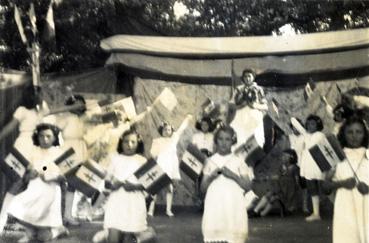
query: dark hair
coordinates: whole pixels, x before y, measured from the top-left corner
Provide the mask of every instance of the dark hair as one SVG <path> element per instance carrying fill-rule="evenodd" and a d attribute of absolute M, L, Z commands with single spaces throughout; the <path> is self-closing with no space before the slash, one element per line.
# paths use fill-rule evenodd
<path fill-rule="evenodd" d="M 77 101 L 79 101 L 83 103 L 84 104 L 86 104 L 86 102 L 83 96 L 81 95 L 75 94 L 77 95 L 72 95 L 70 96 L 66 99 L 64 104 L 68 106 L 74 105 Z M 84 108 L 78 109 L 78 111 L 70 111 L 73 113 L 78 114 L 82 114 L 87 110 L 86 107 L 82 107 Z"/>
<path fill-rule="evenodd" d="M 340 112 L 343 119 L 346 119 L 352 116 L 353 114 L 354 116 L 354 111 L 348 107 L 349 106 L 342 104 L 340 104 L 336 106 L 333 111 L 334 117 L 337 112 Z"/>
<path fill-rule="evenodd" d="M 323 122 L 321 118 L 319 116 L 311 114 L 312 115 L 309 115 L 306 119 L 305 124 L 305 128 L 307 128 L 307 124 L 309 120 L 315 121 L 317 129 L 317 131 L 322 131 L 324 128 Z"/>
<path fill-rule="evenodd" d="M 204 117 L 202 118 L 196 122 L 195 127 L 197 129 L 201 131 L 202 131 L 201 127 L 201 123 L 204 122 L 206 122 L 207 123 L 209 128 L 208 127 L 208 132 L 213 132 L 215 128 L 214 123 L 209 117 Z"/>
<path fill-rule="evenodd" d="M 25 89 L 25 93 L 23 96 L 23 107 L 24 105 L 27 109 L 31 109 L 36 108 L 36 106 L 41 104 L 42 103 L 42 99 L 41 94 L 42 90 L 40 86 L 36 86 L 30 85 Z"/>
<path fill-rule="evenodd" d="M 242 77 L 247 73 L 251 73 L 255 78 L 256 75 L 254 71 L 254 70 L 246 68 L 247 69 L 244 69 L 242 73 Z"/>
<path fill-rule="evenodd" d="M 124 138 L 129 135 L 133 134 L 137 136 L 138 145 L 137 146 L 136 153 L 141 154 L 145 153 L 144 152 L 144 144 L 141 137 L 137 131 L 133 128 L 131 128 L 127 130 L 123 132 L 124 133 L 120 136 L 117 147 L 117 152 L 120 154 L 124 154 L 124 153 L 123 149 L 121 145 L 123 141 Z"/>
<path fill-rule="evenodd" d="M 163 135 L 163 130 L 165 126 L 170 126 L 173 134 L 174 130 L 173 126 L 169 123 L 167 122 L 162 122 L 158 128 L 158 132 L 162 137 Z"/>
<path fill-rule="evenodd" d="M 286 149 L 281 152 L 284 153 L 285 153 L 289 155 L 290 157 L 289 163 L 292 164 L 297 164 L 298 158 L 296 151 L 293 149 Z"/>
<path fill-rule="evenodd" d="M 37 125 L 35 130 L 34 131 L 32 136 L 33 144 L 36 146 L 40 146 L 39 140 L 38 139 L 39 133 L 45 130 L 51 130 L 53 134 L 55 139 L 52 145 L 55 146 L 59 146 L 60 144 L 59 138 L 60 130 L 57 126 L 51 124 L 45 123 L 40 123 L 42 124 Z"/>
<path fill-rule="evenodd" d="M 217 137 L 218 137 L 220 132 L 225 132 L 230 134 L 232 139 L 232 145 L 236 144 L 237 142 L 237 135 L 235 131 L 232 127 L 227 125 L 222 125 L 224 126 L 220 126 L 215 132 L 214 137 L 214 144 L 217 144 Z"/>
<path fill-rule="evenodd" d="M 364 136 L 361 146 L 366 148 L 368 147 L 369 139 L 369 133 L 364 121 L 364 120 L 356 116 L 353 116 L 345 121 L 342 125 L 337 136 L 340 143 L 342 147 L 349 147 L 345 136 L 345 130 L 351 125 L 355 123 L 358 123 L 362 125 L 364 132 Z"/>

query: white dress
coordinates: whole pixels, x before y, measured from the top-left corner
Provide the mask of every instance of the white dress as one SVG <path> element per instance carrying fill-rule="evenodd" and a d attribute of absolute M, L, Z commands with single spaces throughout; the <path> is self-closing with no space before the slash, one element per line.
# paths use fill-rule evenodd
<path fill-rule="evenodd" d="M 55 117 L 51 116 L 43 117 L 43 113 L 48 111 L 46 103 L 43 106 L 45 110 L 42 112 L 37 112 L 36 109 L 28 109 L 22 106 L 18 107 L 12 117 L 19 122 L 19 134 L 17 138 L 14 143 L 14 147 L 28 160 L 31 154 L 32 154 L 35 147 L 32 140 L 32 135 L 37 125 L 42 122 L 52 123 L 55 122 Z"/>
<path fill-rule="evenodd" d="M 290 146 L 293 150 L 294 149 L 297 155 L 297 164 L 299 167 L 301 166 L 302 154 L 303 149 L 304 145 L 304 137 L 305 136 L 301 135 L 290 134 L 289 136 Z"/>
<path fill-rule="evenodd" d="M 62 151 L 56 147 L 52 147 L 48 149 L 42 149 L 36 146 L 31 157 L 31 162 L 35 170 L 40 174 L 44 175 L 45 181 L 40 177 L 30 180 L 27 189 L 14 197 L 9 207 L 8 213 L 18 219 L 29 224 L 40 227 L 62 227 L 61 191 L 59 183 L 55 182 L 49 182 L 46 180 L 54 179 L 61 174 L 58 167 L 53 162 L 57 157 L 61 155 Z"/>
<path fill-rule="evenodd" d="M 357 188 L 350 190 L 343 188 L 339 188 L 336 193 L 336 197 L 334 207 L 333 230 L 333 243 L 369 243 L 369 195 L 361 195 Z M 344 151 L 349 161 L 359 178 L 359 180 L 364 182 L 369 186 L 369 160 L 365 148 L 353 149 L 349 149 L 345 148 Z M 337 164 L 335 176 L 334 176 L 333 180 L 343 180 L 354 177 L 353 172 L 348 162 L 347 161 Z"/>
<path fill-rule="evenodd" d="M 237 135 L 237 143 L 231 148 L 233 149 L 238 148 L 241 144 L 245 143 L 248 138 L 254 134 L 255 134 L 256 139 L 260 145 L 263 145 L 265 141 L 264 134 L 263 118 L 264 116 L 263 112 L 257 109 L 252 108 L 247 105 L 236 111 L 236 114 L 230 125 L 235 131 Z"/>
<path fill-rule="evenodd" d="M 140 191 L 135 191 L 129 192 L 125 191 L 123 187 L 122 187 L 117 190 L 112 192 L 109 197 L 105 206 L 104 229 L 116 229 L 125 232 L 140 232 L 147 229 L 147 222 L 146 218 L 147 216 L 144 192 Z M 120 154 L 116 154 L 111 156 L 111 161 L 108 173 L 118 180 L 123 181 L 127 180 L 132 183 L 138 183 L 137 178 L 132 174 L 146 162 L 146 158 L 137 154 L 130 156 Z"/>
<path fill-rule="evenodd" d="M 160 137 L 153 140 L 151 149 L 150 153 L 156 160 L 159 165 L 163 170 L 171 179 L 180 180 L 179 162 L 177 154 L 177 142 L 176 135 L 175 133 L 170 137 Z"/>
<path fill-rule="evenodd" d="M 202 223 L 202 230 L 204 241 L 226 241 L 229 243 L 244 243 L 248 235 L 248 224 L 247 207 L 243 189 L 234 181 L 221 175 L 219 175 L 209 186 L 206 193 Z M 208 175 L 217 167 L 221 168 L 226 165 L 230 169 L 239 176 L 243 175 L 244 176 L 249 175 L 250 172 L 248 167 L 242 159 L 231 154 L 224 156 L 216 154 L 210 157 L 203 171 L 204 175 Z"/>
<path fill-rule="evenodd" d="M 199 133 L 195 133 L 192 138 L 192 143 L 197 146 L 198 149 L 203 150 L 201 149 L 205 149 L 208 151 L 212 154 L 213 153 L 214 141 L 214 137 L 212 133 L 208 133 L 198 132 Z"/>
<path fill-rule="evenodd" d="M 318 141 L 319 141 L 324 138 L 324 134 L 321 132 L 317 132 L 313 133 L 308 133 L 304 134 L 303 150 L 301 154 L 300 169 L 300 175 L 305 178 L 309 180 L 323 180 L 324 178 L 323 174 L 314 160 L 311 155 L 309 151 L 310 148 L 318 143 Z"/>
<path fill-rule="evenodd" d="M 83 162 L 87 160 L 88 156 L 87 146 L 85 141 L 84 136 L 86 132 L 85 124 L 82 118 L 72 113 L 65 113 L 58 116 L 58 125 L 62 131 L 62 135 L 64 140 L 64 142 L 62 146 L 64 150 L 68 149 L 72 147 L 76 152 L 75 158 Z"/>

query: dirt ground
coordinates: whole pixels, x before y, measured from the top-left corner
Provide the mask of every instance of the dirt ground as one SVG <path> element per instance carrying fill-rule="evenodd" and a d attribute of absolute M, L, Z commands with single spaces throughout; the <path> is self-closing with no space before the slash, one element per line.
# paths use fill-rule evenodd
<path fill-rule="evenodd" d="M 276 215 L 263 218 L 253 218 L 249 219 L 249 237 L 247 243 L 331 243 L 331 228 L 332 220 L 330 216 L 325 216 L 322 221 L 311 223 L 305 223 L 303 215 L 295 215 L 282 218 Z M 149 224 L 154 227 L 157 234 L 157 243 L 202 243 L 201 226 L 201 213 L 193 210 L 182 210 L 176 212 L 175 218 L 169 218 L 159 211 L 155 217 L 149 220 Z M 54 243 L 91 243 L 94 233 L 102 228 L 101 222 L 96 222 L 92 223 L 85 223 L 78 227 L 70 228 L 71 235 L 65 238 L 52 241 Z M 12 243 L 17 241 L 22 235 L 18 232 L 12 232 L 0 238 L 0 243 Z"/>

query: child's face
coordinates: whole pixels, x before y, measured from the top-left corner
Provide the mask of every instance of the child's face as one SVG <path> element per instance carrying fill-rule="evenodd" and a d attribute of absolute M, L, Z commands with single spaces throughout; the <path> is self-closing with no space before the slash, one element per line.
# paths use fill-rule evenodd
<path fill-rule="evenodd" d="M 334 120 L 337 122 L 342 122 L 344 120 L 343 115 L 343 109 L 337 109 L 339 110 L 335 110 L 334 113 Z"/>
<path fill-rule="evenodd" d="M 217 152 L 222 155 L 225 155 L 230 153 L 231 152 L 232 142 L 232 138 L 231 134 L 224 131 L 220 131 L 216 139 L 216 144 Z"/>
<path fill-rule="evenodd" d="M 347 144 L 348 147 L 353 148 L 360 148 L 364 138 L 364 127 L 359 123 L 354 123 L 345 128 L 344 134 Z"/>
<path fill-rule="evenodd" d="M 54 143 L 56 138 L 55 138 L 53 133 L 51 129 L 45 129 L 47 130 L 43 130 L 38 133 L 38 137 L 39 145 L 40 147 L 46 149 L 52 147 Z"/>
<path fill-rule="evenodd" d="M 309 133 L 313 133 L 317 131 L 317 124 L 315 120 L 308 120 L 306 124 L 306 128 Z"/>
<path fill-rule="evenodd" d="M 171 137 L 171 136 L 173 132 L 173 130 L 171 126 L 169 125 L 165 125 L 163 128 L 162 132 L 162 136 L 165 137 Z"/>
<path fill-rule="evenodd" d="M 242 79 L 244 83 L 245 84 L 249 86 L 254 82 L 254 77 L 252 73 L 247 73 L 247 72 L 243 74 Z"/>
<path fill-rule="evenodd" d="M 132 155 L 136 153 L 138 145 L 138 139 L 136 134 L 128 134 L 128 135 L 124 137 L 121 143 L 122 149 L 124 154 L 127 155 Z"/>
<path fill-rule="evenodd" d="M 209 126 L 207 122 L 203 121 L 201 123 L 201 128 L 202 132 L 208 132 L 209 130 Z"/>

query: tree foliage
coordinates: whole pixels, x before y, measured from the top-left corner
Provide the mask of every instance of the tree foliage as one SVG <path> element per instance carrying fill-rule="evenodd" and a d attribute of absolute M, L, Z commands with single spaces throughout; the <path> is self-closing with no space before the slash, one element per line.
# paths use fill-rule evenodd
<path fill-rule="evenodd" d="M 41 38 L 44 27 L 45 16 L 51 0 L 0 0 L 0 66 L 14 69 L 29 70 L 29 64 L 30 59 L 25 46 L 21 41 L 14 19 L 14 3 L 18 6 L 22 14 L 22 18 L 29 39 L 33 38 L 29 28 L 30 24 L 27 14 L 31 1 L 35 6 L 37 18 L 38 39 L 42 44 L 41 66 L 42 72 L 65 71 L 71 71 L 102 66 L 106 59 L 106 54 L 101 51 L 99 47 L 100 40 L 109 36 L 119 34 L 155 35 L 190 36 L 242 36 L 280 34 L 280 28 L 286 25 L 292 26 L 295 30 L 301 33 L 309 33 L 322 31 L 339 30 L 365 27 L 369 26 L 369 2 L 356 0 L 324 0 L 318 1 L 296 0 L 145 0 L 55 0 L 53 4 L 56 33 L 56 48 L 51 48 L 47 43 L 43 43 Z M 179 3 L 186 6 L 183 14 L 175 13 L 175 7 Z"/>

